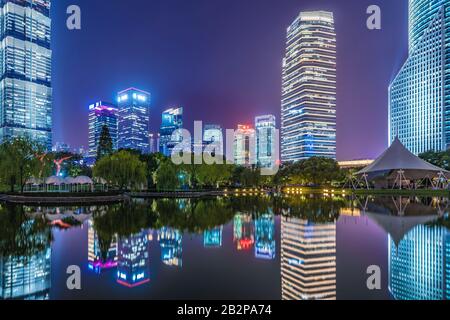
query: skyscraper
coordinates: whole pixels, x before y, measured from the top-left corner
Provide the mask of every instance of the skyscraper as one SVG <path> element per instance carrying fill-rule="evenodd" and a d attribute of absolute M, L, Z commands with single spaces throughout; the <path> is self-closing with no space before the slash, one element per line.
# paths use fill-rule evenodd
<path fill-rule="evenodd" d="M 118 100 L 118 149 L 132 149 L 139 150 L 144 153 L 150 153 L 149 138 L 149 124 L 150 102 L 151 95 L 147 92 L 134 88 L 130 88 L 118 93 L 117 102 Z"/>
<path fill-rule="evenodd" d="M 118 283 L 127 287 L 137 287 L 150 281 L 149 260 L 149 254 L 148 250 L 149 246 L 149 233 L 147 229 L 141 232 L 128 237 L 119 239 L 118 244 L 118 248 L 117 281 Z"/>
<path fill-rule="evenodd" d="M 390 85 L 389 90 L 389 144 L 391 144 L 397 136 L 410 151 L 417 154 L 431 150 L 444 151 L 450 147 L 450 2 L 446 0 L 409 0 L 409 54 L 408 58 L 395 78 Z"/>
<path fill-rule="evenodd" d="M 238 129 L 235 131 L 234 138 L 234 161 L 236 165 L 245 166 L 256 164 L 256 145 L 255 130 L 249 126 L 245 125 L 238 125 Z"/>
<path fill-rule="evenodd" d="M 97 157 L 97 151 L 100 138 L 103 127 L 105 126 L 108 128 L 110 136 L 112 140 L 113 150 L 118 150 L 118 122 L 117 115 L 118 111 L 117 107 L 110 103 L 101 101 L 96 103 L 89 106 L 89 157 L 93 158 Z"/>
<path fill-rule="evenodd" d="M 173 228 L 167 227 L 162 227 L 158 232 L 158 240 L 160 244 L 161 252 L 161 258 L 162 262 L 166 265 L 171 266 L 182 267 L 182 233 L 178 230 Z"/>
<path fill-rule="evenodd" d="M 50 46 L 51 37 L 50 0 L 0 0 L 0 34 L 1 40 L 0 79 L 0 142 L 11 137 L 28 137 L 40 143 L 50 151 L 52 146 L 52 93 L 51 76 L 52 54 Z"/>
<path fill-rule="evenodd" d="M 255 257 L 261 259 L 267 259 L 271 260 L 275 259 L 276 251 L 275 228 L 275 218 L 273 213 L 270 208 L 269 212 L 258 217 L 255 221 Z"/>
<path fill-rule="evenodd" d="M 450 300 L 450 233 L 445 227 L 420 225 L 409 232 L 400 242 L 397 247 L 393 239 L 389 236 L 389 290 L 395 299 L 400 300 Z"/>
<path fill-rule="evenodd" d="M 213 149 L 217 153 L 223 154 L 223 143 L 224 145 L 223 131 L 220 125 L 216 125 L 210 124 L 209 125 L 205 125 L 203 135 L 203 148 L 204 152 L 213 153 L 211 152 L 207 152 L 209 151 Z"/>
<path fill-rule="evenodd" d="M 320 156 L 332 158 L 336 158 L 336 38 L 333 14 L 329 12 L 318 11 L 314 12 L 301 12 L 288 29 L 287 34 L 286 54 L 283 63 L 282 89 L 281 126 L 281 157 L 283 162 L 292 162 L 316 156 Z"/>
<path fill-rule="evenodd" d="M 286 217 L 281 217 L 281 266 L 282 300 L 336 300 L 336 223 L 332 223 L 316 224 L 302 219 Z"/>
<path fill-rule="evenodd" d="M 257 163 L 260 167 L 265 168 L 273 168 L 277 159 L 274 160 L 276 153 L 276 120 L 275 116 L 271 115 L 267 115 L 265 116 L 260 116 L 255 118 L 256 138 L 256 155 Z"/>
<path fill-rule="evenodd" d="M 0 255 L 0 299 L 14 299 L 37 300 L 45 300 L 49 299 L 49 295 L 51 284 L 51 248 L 48 247 L 28 257 L 4 257 Z"/>
<path fill-rule="evenodd" d="M 117 262 L 118 257 L 117 254 L 117 235 L 114 235 L 109 246 L 106 251 L 103 247 L 106 252 L 102 252 L 101 241 L 97 232 L 94 227 L 94 223 L 92 219 L 88 221 L 88 268 L 97 273 L 100 273 L 104 270 L 116 267 L 118 263 Z"/>
<path fill-rule="evenodd" d="M 171 156 L 172 150 L 177 144 L 181 142 L 182 138 L 181 136 L 178 136 L 174 139 L 172 139 L 172 135 L 174 131 L 183 128 L 183 107 L 179 107 L 177 108 L 171 108 L 167 110 L 162 113 L 162 122 L 160 130 L 160 143 L 159 148 L 161 153 L 167 156 Z"/>

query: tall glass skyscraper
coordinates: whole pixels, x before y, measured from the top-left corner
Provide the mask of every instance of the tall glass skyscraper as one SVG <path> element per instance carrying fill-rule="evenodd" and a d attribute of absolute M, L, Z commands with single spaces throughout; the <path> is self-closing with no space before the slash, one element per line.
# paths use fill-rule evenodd
<path fill-rule="evenodd" d="M 174 131 L 183 128 L 183 107 L 179 107 L 177 108 L 171 108 L 167 110 L 162 113 L 162 122 L 160 130 L 160 137 L 159 141 L 160 145 L 160 153 L 161 153 L 167 156 L 171 156 L 172 151 L 176 145 L 182 141 L 182 137 L 180 136 L 172 140 L 172 135 Z"/>
<path fill-rule="evenodd" d="M 22 137 L 26 136 L 40 143 L 51 151 L 52 141 L 52 99 L 51 70 L 52 52 L 50 48 L 51 35 L 50 0 L 0 0 L 0 129 L 0 142 L 11 137 Z"/>
<path fill-rule="evenodd" d="M 51 249 L 47 248 L 28 257 L 4 257 L 0 255 L 0 299 L 12 299 L 35 300 L 48 300 L 51 283 Z"/>
<path fill-rule="evenodd" d="M 149 124 L 150 102 L 151 95 L 147 92 L 134 88 L 130 88 L 118 93 L 118 128 L 119 132 L 118 137 L 118 149 L 130 149 L 139 150 L 144 153 L 150 153 L 149 133 Z"/>
<path fill-rule="evenodd" d="M 389 290 L 395 299 L 400 300 L 450 300 L 450 232 L 444 227 L 435 227 L 422 225 L 417 227 L 407 234 L 397 247 L 390 235 L 389 238 Z"/>
<path fill-rule="evenodd" d="M 158 232 L 158 240 L 160 245 L 161 255 L 161 259 L 164 264 L 169 266 L 182 267 L 182 233 L 178 230 L 173 228 L 167 227 L 162 227 Z"/>
<path fill-rule="evenodd" d="M 417 154 L 431 150 L 442 151 L 450 148 L 450 2 L 446 0 L 409 0 L 409 57 L 389 87 L 389 145 L 397 136 L 410 151 Z"/>
<path fill-rule="evenodd" d="M 271 115 L 266 115 L 264 116 L 260 116 L 255 118 L 256 137 L 256 157 L 257 163 L 260 167 L 265 168 L 273 168 L 277 159 L 273 160 L 276 153 L 276 120 L 275 116 Z"/>
<path fill-rule="evenodd" d="M 117 282 L 120 284 L 130 288 L 139 286 L 150 281 L 149 252 L 148 253 L 149 243 L 149 233 L 147 229 L 137 234 L 132 235 L 126 238 L 119 239 L 117 252 L 118 256 L 117 269 Z"/>
<path fill-rule="evenodd" d="M 314 223 L 302 219 L 286 217 L 281 217 L 281 273 L 282 295 L 282 300 L 336 300 L 336 223 L 326 223 L 322 224 Z"/>
<path fill-rule="evenodd" d="M 281 162 L 293 162 L 315 156 L 336 158 L 336 38 L 333 14 L 329 12 L 317 11 L 315 12 L 301 12 L 287 31 L 286 53 L 283 63 L 282 89 L 281 126 Z"/>
<path fill-rule="evenodd" d="M 243 166 L 250 166 L 256 163 L 256 141 L 255 130 L 249 126 L 245 125 L 239 125 L 234 135 L 234 161 L 236 165 Z"/>
<path fill-rule="evenodd" d="M 113 150 L 118 150 L 118 122 L 117 115 L 118 111 L 117 107 L 110 103 L 100 101 L 96 103 L 89 106 L 89 157 L 95 158 L 97 154 L 98 145 L 103 127 L 106 126 L 109 131 L 113 146 Z"/>

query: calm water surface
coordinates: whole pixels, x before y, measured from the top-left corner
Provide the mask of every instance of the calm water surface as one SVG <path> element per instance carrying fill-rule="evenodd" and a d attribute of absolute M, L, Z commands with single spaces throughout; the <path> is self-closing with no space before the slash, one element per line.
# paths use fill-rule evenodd
<path fill-rule="evenodd" d="M 450 297 L 450 238 L 448 214 L 448 199 L 404 197 L 364 197 L 352 198 L 294 195 L 281 198 L 257 197 L 222 198 L 205 200 L 150 200 L 104 206 L 80 207 L 39 207 L 0 205 L 0 298 L 9 299 L 314 299 L 446 299 Z M 81 290 L 68 291 L 66 270 L 72 264 L 81 268 Z M 373 264 L 381 268 L 381 290 L 369 290 L 367 286 L 367 268 Z"/>

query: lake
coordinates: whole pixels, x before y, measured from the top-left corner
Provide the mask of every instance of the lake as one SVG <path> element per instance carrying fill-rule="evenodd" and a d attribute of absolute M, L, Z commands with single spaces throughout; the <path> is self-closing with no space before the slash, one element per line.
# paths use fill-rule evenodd
<path fill-rule="evenodd" d="M 295 195 L 279 197 L 259 196 L 224 197 L 198 200 L 134 200 L 130 202 L 111 205 L 56 207 L 21 206 L 0 204 L 0 298 L 5 299 L 231 299 L 291 300 L 354 299 L 448 299 L 450 295 L 450 239 L 448 210 L 449 200 L 444 198 L 388 197 L 347 197 L 327 195 Z M 70 266 L 79 266 L 81 290 L 69 290 L 67 280 L 71 275 L 66 272 Z M 381 272 L 371 277 L 367 269 L 372 266 Z M 379 282 L 379 289 L 368 286 L 368 279 L 371 284 Z"/>

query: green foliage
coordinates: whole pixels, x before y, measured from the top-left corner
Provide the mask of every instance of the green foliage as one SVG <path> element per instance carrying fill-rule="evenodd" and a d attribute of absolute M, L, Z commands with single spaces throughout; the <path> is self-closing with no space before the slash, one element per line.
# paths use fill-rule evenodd
<path fill-rule="evenodd" d="M 166 159 L 161 162 L 158 168 L 155 173 L 154 178 L 154 182 L 155 180 L 157 188 L 159 191 L 168 190 L 175 190 L 180 188 L 183 179 L 180 179 L 180 174 L 183 175 L 178 168 L 174 165 L 170 159 Z"/>
<path fill-rule="evenodd" d="M 37 156 L 44 153 L 45 148 L 28 138 L 14 138 L 14 139 L 6 141 L 0 145 L 0 179 L 2 183 L 10 186 L 10 190 L 14 192 L 14 187 L 18 185 L 22 193 L 23 191 L 27 180 L 33 177 L 39 177 L 42 173 L 42 165 Z"/>
<path fill-rule="evenodd" d="M 103 125 L 98 144 L 97 153 L 97 161 L 102 159 L 103 157 L 112 155 L 113 153 L 113 142 L 110 134 L 109 129 L 106 125 Z"/>
<path fill-rule="evenodd" d="M 234 185 L 244 187 L 256 187 L 260 186 L 262 179 L 260 168 L 254 167 L 251 168 L 242 166 L 235 166 L 232 173 L 232 181 Z"/>
<path fill-rule="evenodd" d="M 446 150 L 448 151 L 440 152 L 430 151 L 420 154 L 419 157 L 424 160 L 434 165 L 446 170 L 450 170 L 450 150 Z"/>
<path fill-rule="evenodd" d="M 279 171 L 274 179 L 278 185 L 284 185 L 288 184 L 295 185 L 313 185 L 315 186 L 328 185 L 335 181 L 339 181 L 343 179 L 343 174 L 337 162 L 332 159 L 321 157 L 313 157 L 308 159 L 285 165 Z"/>
<path fill-rule="evenodd" d="M 93 171 L 94 176 L 98 178 L 102 178 L 106 180 L 110 186 L 114 186 L 122 190 L 130 188 L 140 190 L 146 183 L 146 170 L 147 172 L 146 164 L 140 160 L 138 156 L 127 151 L 123 150 L 109 156 L 105 156 L 95 164 Z"/>

